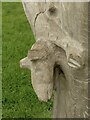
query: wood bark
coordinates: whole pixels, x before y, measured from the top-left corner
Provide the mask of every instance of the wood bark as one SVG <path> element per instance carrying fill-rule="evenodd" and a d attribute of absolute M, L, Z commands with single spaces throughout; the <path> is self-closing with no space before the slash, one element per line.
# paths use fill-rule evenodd
<path fill-rule="evenodd" d="M 46 101 L 51 98 L 54 89 L 54 103 L 53 118 L 85 118 L 89 116 L 88 111 L 88 79 L 89 81 L 88 74 L 88 3 L 82 2 L 84 3 L 76 3 L 48 2 L 41 2 L 37 3 L 27 2 L 23 1 L 23 4 L 26 15 L 34 33 L 36 41 L 36 43 L 32 46 L 31 51 L 28 52 L 27 59 L 24 59 L 20 61 L 21 66 L 27 67 L 27 68 L 31 69 L 32 73 L 32 84 L 37 95 L 40 100 Z"/>

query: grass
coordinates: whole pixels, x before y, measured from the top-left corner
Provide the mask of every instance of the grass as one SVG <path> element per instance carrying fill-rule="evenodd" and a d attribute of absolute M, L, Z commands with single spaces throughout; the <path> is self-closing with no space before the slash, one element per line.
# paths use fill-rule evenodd
<path fill-rule="evenodd" d="M 2 24 L 2 5 L 0 1 L 0 118 L 1 120 L 2 112 L 2 26 L 1 28 Z"/>
<path fill-rule="evenodd" d="M 2 102 L 3 106 L 2 113 L 3 111 L 3 118 L 29 118 L 27 117 L 34 118 L 48 118 L 51 116 L 52 102 L 50 101 L 46 102 L 48 103 L 40 102 L 38 99 L 33 89 L 31 84 L 31 80 L 30 71 L 26 69 L 22 69 L 19 67 L 19 63 L 20 59 L 24 58 L 27 54 L 28 50 L 30 49 L 32 45 L 35 41 L 34 37 L 29 24 L 24 13 L 24 11 L 22 7 L 22 4 L 20 3 L 8 2 L 10 3 L 3 3 L 2 6 L 2 14 L 3 12 L 2 19 L 3 21 L 2 26 L 3 30 L 2 28 L 3 34 L 2 32 L 3 45 L 2 43 L 3 48 L 2 51 L 3 49 L 2 55 L 3 53 L 2 62 L 2 67 L 3 71 L 2 76 L 2 82 L 3 98 Z"/>

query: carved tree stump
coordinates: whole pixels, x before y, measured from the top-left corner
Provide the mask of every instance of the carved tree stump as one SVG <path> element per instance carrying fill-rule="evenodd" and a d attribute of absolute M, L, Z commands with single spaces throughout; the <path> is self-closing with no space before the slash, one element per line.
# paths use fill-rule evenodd
<path fill-rule="evenodd" d="M 36 40 L 36 42 L 28 53 L 27 57 L 21 60 L 20 63 L 21 67 L 25 67 L 26 68 L 31 69 L 32 83 L 34 89 L 39 99 L 43 101 L 46 101 L 51 98 L 51 97 L 54 92 L 54 103 L 53 118 L 84 118 L 88 117 L 88 3 L 64 3 L 58 2 L 60 3 L 42 2 L 37 3 L 31 2 L 27 2 L 23 1 L 23 5 L 26 15 L 34 33 Z"/>

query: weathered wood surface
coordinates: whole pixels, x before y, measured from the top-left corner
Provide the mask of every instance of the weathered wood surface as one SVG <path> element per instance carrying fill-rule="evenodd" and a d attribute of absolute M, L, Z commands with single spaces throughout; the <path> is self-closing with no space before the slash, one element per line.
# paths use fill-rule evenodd
<path fill-rule="evenodd" d="M 30 69 L 31 69 L 32 75 L 32 84 L 35 91 L 37 95 L 40 100 L 46 101 L 51 98 L 54 90 L 54 108 L 53 117 L 56 118 L 84 118 L 88 117 L 88 3 L 60 3 L 62 2 L 56 3 L 51 3 L 45 2 L 47 3 L 41 2 L 40 3 L 24 2 L 23 0 L 23 4 L 26 15 L 34 33 L 36 39 L 36 43 L 33 45 L 26 58 L 21 60 L 20 63 L 22 67 L 26 67 Z"/>

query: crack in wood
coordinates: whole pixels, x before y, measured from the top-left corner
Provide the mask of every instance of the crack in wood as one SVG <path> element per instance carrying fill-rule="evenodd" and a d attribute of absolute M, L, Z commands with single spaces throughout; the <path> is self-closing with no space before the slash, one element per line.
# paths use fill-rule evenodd
<path fill-rule="evenodd" d="M 42 12 L 40 10 L 40 12 L 36 14 L 34 21 L 34 28 L 36 23 L 36 22 L 39 15 L 44 13 L 46 10 Z"/>

